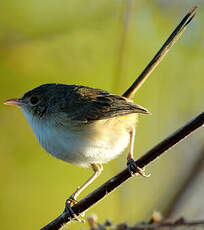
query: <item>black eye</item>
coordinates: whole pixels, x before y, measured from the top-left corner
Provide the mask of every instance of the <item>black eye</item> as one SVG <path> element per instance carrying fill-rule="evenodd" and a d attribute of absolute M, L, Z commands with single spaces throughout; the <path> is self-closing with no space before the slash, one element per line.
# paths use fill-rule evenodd
<path fill-rule="evenodd" d="M 39 97 L 35 96 L 33 96 L 30 98 L 30 102 L 32 105 L 36 105 L 39 101 Z"/>

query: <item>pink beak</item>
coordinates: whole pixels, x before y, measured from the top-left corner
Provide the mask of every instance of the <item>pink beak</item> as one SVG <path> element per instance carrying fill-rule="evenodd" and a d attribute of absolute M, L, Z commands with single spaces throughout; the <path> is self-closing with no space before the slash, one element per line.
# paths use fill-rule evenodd
<path fill-rule="evenodd" d="M 22 104 L 20 100 L 21 99 L 15 98 L 7 100 L 3 103 L 7 105 L 11 105 L 20 106 Z"/>

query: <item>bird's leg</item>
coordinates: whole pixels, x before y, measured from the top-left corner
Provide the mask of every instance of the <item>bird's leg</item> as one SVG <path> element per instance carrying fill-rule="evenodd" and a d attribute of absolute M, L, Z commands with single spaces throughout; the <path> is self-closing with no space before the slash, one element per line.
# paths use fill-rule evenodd
<path fill-rule="evenodd" d="M 66 204 L 65 210 L 69 212 L 70 212 L 71 216 L 75 219 L 79 221 L 81 221 L 74 213 L 71 207 L 72 204 L 76 204 L 77 202 L 76 198 L 78 197 L 81 192 L 97 178 L 101 173 L 103 169 L 103 168 L 102 164 L 96 163 L 92 163 L 91 166 L 94 172 L 94 173 L 82 186 L 78 187 L 76 191 L 67 199 Z"/>
<path fill-rule="evenodd" d="M 135 137 L 135 128 L 133 128 L 130 132 L 130 146 L 127 158 L 127 166 L 129 171 L 131 175 L 134 175 L 136 173 L 141 175 L 145 177 L 149 177 L 149 175 L 145 175 L 144 170 L 138 167 L 133 158 L 134 141 Z"/>
<path fill-rule="evenodd" d="M 92 170 L 93 168 L 94 173 L 82 186 L 78 187 L 76 191 L 70 196 L 70 200 L 71 199 L 76 202 L 73 203 L 77 203 L 76 199 L 82 191 L 96 179 L 101 173 L 103 169 L 103 166 L 100 164 L 93 163 L 92 165 L 91 163 Z"/>

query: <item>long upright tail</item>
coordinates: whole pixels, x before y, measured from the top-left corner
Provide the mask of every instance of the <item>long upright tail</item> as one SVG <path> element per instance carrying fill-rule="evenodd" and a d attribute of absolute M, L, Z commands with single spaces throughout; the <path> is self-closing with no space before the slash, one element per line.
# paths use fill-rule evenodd
<path fill-rule="evenodd" d="M 196 13 L 195 11 L 197 7 L 195 6 L 190 10 L 182 20 L 169 37 L 165 42 L 163 45 L 150 62 L 145 68 L 135 81 L 130 87 L 123 95 L 124 97 L 128 98 L 132 98 L 136 92 L 142 85 L 144 82 L 148 77 L 161 61 L 170 49 L 173 46 L 183 33 L 187 27 L 187 26 L 191 21 L 194 17 Z"/>

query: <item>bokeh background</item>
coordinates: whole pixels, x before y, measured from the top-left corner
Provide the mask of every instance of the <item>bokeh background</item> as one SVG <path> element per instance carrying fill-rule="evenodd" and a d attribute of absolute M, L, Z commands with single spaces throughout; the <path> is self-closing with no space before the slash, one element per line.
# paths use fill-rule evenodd
<path fill-rule="evenodd" d="M 204 55 L 204 4 L 202 0 L 191 0 L 151 1 L 145 0 L 129 1 L 129 8 L 126 15 L 128 19 L 128 25 L 123 31 L 125 5 L 128 1 L 92 0 L 83 1 L 79 0 L 9 0 L 0 2 L 0 136 L 0 157 L 1 161 L 0 174 L 0 221 L 1 229 L 7 230 L 16 229 L 39 229 L 60 214 L 63 209 L 66 198 L 91 175 L 92 171 L 68 164 L 53 158 L 44 151 L 37 142 L 25 118 L 19 109 L 5 106 L 1 103 L 7 99 L 21 96 L 27 91 L 44 83 L 53 82 L 71 84 L 79 84 L 104 89 L 121 95 L 136 78 L 185 14 L 190 9 L 195 5 L 199 6 L 196 16 L 185 33 L 135 96 L 135 102 L 147 108 L 152 112 L 152 116 L 141 116 L 136 133 L 135 150 L 136 159 L 154 145 L 203 110 L 204 92 L 204 70 L 203 65 Z M 131 224 L 143 220 L 148 220 L 155 209 L 166 213 L 182 187 L 203 145 L 204 131 L 201 129 L 148 167 L 145 172 L 152 174 L 150 178 L 134 177 L 105 199 L 89 210 L 87 214 L 96 213 L 101 223 L 108 217 L 116 223 L 127 221 Z M 104 166 L 105 170 L 102 174 L 80 197 L 91 191 L 116 173 L 124 168 L 126 164 L 126 152 L 117 159 Z M 85 228 L 88 226 L 76 223 L 71 225 L 71 229 Z M 126 38 L 122 44 L 124 33 Z"/>

